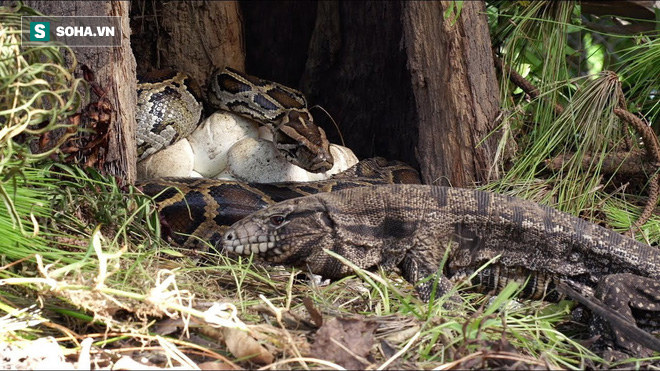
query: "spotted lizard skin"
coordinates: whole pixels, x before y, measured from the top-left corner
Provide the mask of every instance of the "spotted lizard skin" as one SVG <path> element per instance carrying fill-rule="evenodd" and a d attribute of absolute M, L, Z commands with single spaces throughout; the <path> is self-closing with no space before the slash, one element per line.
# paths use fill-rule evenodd
<path fill-rule="evenodd" d="M 408 281 L 415 284 L 421 299 L 429 300 L 434 280 L 423 280 L 436 273 L 448 248 L 448 259 L 437 281 L 437 296 L 451 292 L 454 281 L 467 277 L 493 258 L 496 262 L 477 274 L 471 283 L 480 291 L 499 290 L 512 280 L 522 284 L 522 298 L 557 300 L 566 295 L 583 303 L 612 326 L 611 346 L 630 354 L 643 356 L 660 350 L 660 340 L 636 326 L 633 309 L 656 318 L 660 315 L 660 251 L 654 248 L 587 221 L 542 205 L 516 198 L 476 190 L 420 185 L 383 185 L 351 189 L 288 200 L 259 211 L 234 224 L 222 237 L 224 251 L 232 255 L 250 255 L 269 263 L 296 266 L 328 278 L 339 278 L 354 273 L 351 269 L 325 253 L 324 248 L 343 256 L 364 269 L 381 268 L 398 271 Z M 601 331 L 604 326 L 592 326 Z"/>

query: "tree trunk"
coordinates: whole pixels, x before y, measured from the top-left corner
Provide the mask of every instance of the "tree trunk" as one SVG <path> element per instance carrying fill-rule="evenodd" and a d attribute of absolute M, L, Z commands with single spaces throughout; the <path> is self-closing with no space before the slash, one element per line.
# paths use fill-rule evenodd
<path fill-rule="evenodd" d="M 129 40 L 130 34 L 128 18 L 130 3 L 122 1 L 84 2 L 50 1 L 28 1 L 24 3 L 46 15 L 59 16 L 120 16 L 122 21 L 122 46 L 117 48 L 107 47 L 72 47 L 78 62 L 78 68 L 75 75 L 82 76 L 80 66 L 84 64 L 95 74 L 95 80 L 106 92 L 106 96 L 109 100 L 112 111 L 107 146 L 98 152 L 99 158 L 93 160 L 106 172 L 119 177 L 133 183 L 136 177 L 136 167 L 135 122 L 134 109 L 136 102 L 135 60 L 132 53 Z M 81 158 L 81 163 L 87 163 L 89 159 Z"/>
<path fill-rule="evenodd" d="M 311 105 L 318 104 L 328 111 L 331 120 L 319 110 L 312 110 L 315 121 L 326 130 L 331 142 L 341 142 L 333 121 L 337 123 L 347 146 L 361 158 L 379 156 L 401 160 L 419 167 L 425 183 L 468 186 L 497 177 L 497 172 L 489 174 L 494 157 L 498 135 L 486 136 L 495 129 L 494 121 L 498 113 L 498 89 L 483 2 L 464 2 L 458 18 L 455 10 L 448 20 L 444 18 L 444 12 L 455 4 L 448 2 L 422 2 L 391 1 L 387 2 L 317 2 L 316 15 L 310 14 L 311 5 L 304 9 L 289 3 L 256 2 L 242 3 L 246 24 L 249 73 L 296 85 L 306 94 Z M 311 34 L 304 27 L 292 35 L 289 27 L 277 27 L 314 18 L 316 23 Z M 309 45 L 304 73 L 296 80 L 296 69 L 305 45 Z M 259 14 L 277 14 L 277 25 L 259 21 Z M 298 52 L 292 52 L 292 45 L 298 46 Z M 250 40 L 259 40 L 259 44 L 249 44 Z M 286 82 L 277 76 L 287 76 Z"/>
<path fill-rule="evenodd" d="M 278 82 L 288 86 L 297 87 L 305 70 L 310 39 L 314 30 L 316 9 L 327 2 L 284 0 L 275 2 L 265 1 L 244 1 L 240 2 L 243 20 L 243 28 L 245 33 L 246 67 L 248 73 L 269 80 Z"/>
<path fill-rule="evenodd" d="M 495 153 L 498 136 L 487 137 L 495 129 L 494 122 L 499 110 L 498 87 L 494 67 L 489 33 L 485 17 L 484 2 L 464 2 L 461 11 L 456 11 L 457 4 L 448 1 L 436 2 L 413 2 L 405 2 L 403 14 L 404 37 L 408 58 L 408 62 L 418 115 L 419 138 L 416 153 L 421 165 L 422 177 L 426 182 L 465 186 L 488 181 Z M 445 19 L 444 14 L 449 8 L 453 9 L 449 18 Z"/>
<path fill-rule="evenodd" d="M 170 68 L 185 72 L 195 80 L 200 86 L 204 86 L 208 77 L 214 68 L 222 68 L 229 66 L 239 70 L 245 70 L 245 51 L 239 7 L 236 1 L 210 2 L 184 2 L 178 1 L 166 2 L 156 1 L 152 2 L 132 1 L 131 26 L 133 32 L 131 40 L 138 65 L 137 69 L 138 75 L 157 69 Z"/>
<path fill-rule="evenodd" d="M 239 10 L 236 2 L 140 2 L 112 1 L 92 2 L 43 1 L 29 1 L 25 3 L 46 15 L 59 16 L 122 16 L 122 46 L 118 48 L 105 47 L 91 48 L 73 47 L 79 66 L 85 64 L 95 75 L 95 80 L 105 91 L 113 111 L 108 142 L 94 162 L 109 174 L 115 175 L 131 183 L 136 179 L 135 109 L 136 105 L 136 71 L 143 73 L 162 68 L 173 68 L 186 72 L 202 86 L 214 67 L 230 66 L 239 69 L 244 69 L 244 48 Z M 80 163 L 91 163 L 89 158 L 81 158 Z M 79 67 L 75 72 L 80 77 L 82 72 Z"/>
<path fill-rule="evenodd" d="M 311 105 L 318 104 L 329 113 L 330 118 L 320 110 L 312 110 L 316 122 L 325 129 L 331 142 L 341 143 L 340 132 L 346 143 L 360 158 L 378 156 L 405 161 L 419 168 L 425 183 L 470 186 L 497 177 L 497 172 L 491 174 L 498 135 L 491 135 L 499 108 L 498 92 L 483 2 L 463 2 L 459 12 L 458 3 L 393 1 L 385 2 L 240 2 L 244 23 L 235 2 L 157 2 L 133 2 L 133 40 L 141 72 L 166 66 L 189 71 L 202 86 L 212 67 L 232 66 L 241 70 L 244 62 L 248 73 L 299 88 L 306 94 Z M 132 116 L 135 99 L 131 49 L 124 48 L 78 48 L 79 59 L 97 72 L 97 80 L 111 95 L 117 115 L 107 158 L 113 162 L 114 173 L 134 179 L 134 121 Z M 126 15 L 128 4 L 124 2 L 76 3 L 31 2 L 45 14 Z M 246 30 L 245 44 L 247 60 L 243 61 L 242 29 Z M 124 37 L 130 34 L 125 26 Z"/>

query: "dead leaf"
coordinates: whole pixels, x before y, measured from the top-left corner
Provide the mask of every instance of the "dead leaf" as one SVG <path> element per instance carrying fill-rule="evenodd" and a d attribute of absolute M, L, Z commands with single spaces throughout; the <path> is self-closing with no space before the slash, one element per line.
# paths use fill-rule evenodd
<path fill-rule="evenodd" d="M 152 327 L 152 331 L 156 334 L 164 336 L 172 334 L 180 329 L 185 327 L 185 322 L 181 319 L 174 319 L 169 317 L 163 320 L 162 320 L 157 323 Z"/>
<path fill-rule="evenodd" d="M 374 343 L 374 334 L 377 327 L 377 323 L 372 321 L 367 321 L 360 319 L 351 319 L 333 318 L 325 323 L 316 334 L 316 340 L 313 346 L 312 352 L 316 358 L 327 360 L 338 364 L 348 369 L 365 369 L 371 362 L 367 359 Z"/>
<path fill-rule="evenodd" d="M 268 351 L 246 332 L 238 329 L 224 327 L 222 331 L 228 349 L 236 358 L 244 358 L 248 359 L 252 362 L 259 364 L 272 364 L 274 357 Z"/>
<path fill-rule="evenodd" d="M 235 368 L 228 364 L 224 362 L 218 361 L 212 361 L 210 362 L 204 362 L 197 365 L 201 370 L 234 370 Z"/>

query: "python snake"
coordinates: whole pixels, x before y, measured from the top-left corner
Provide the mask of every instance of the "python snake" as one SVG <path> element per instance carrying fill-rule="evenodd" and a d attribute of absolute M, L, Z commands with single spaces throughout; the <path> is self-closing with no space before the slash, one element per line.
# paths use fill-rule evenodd
<path fill-rule="evenodd" d="M 407 165 L 397 161 L 387 161 L 380 157 L 365 160 L 326 181 L 300 183 L 250 184 L 233 181 L 199 178 L 166 178 L 150 180 L 140 186 L 146 194 L 153 197 L 158 205 L 165 238 L 169 238 L 182 247 L 205 250 L 205 241 L 215 246 L 224 232 L 230 225 L 251 213 L 277 202 L 306 195 L 368 185 L 399 183 L 420 183 L 419 174 Z M 304 96 L 300 92 L 277 83 L 266 81 L 227 68 L 213 73 L 208 86 L 207 101 L 213 108 L 226 110 L 252 119 L 268 127 L 273 132 L 274 144 L 289 161 L 311 172 L 322 172 L 331 169 L 333 162 L 325 132 L 314 124 Z M 172 71 L 164 71 L 147 75 L 139 85 L 138 153 L 142 159 L 188 135 L 199 125 L 203 106 L 199 101 L 199 87 L 184 73 Z M 172 107 L 176 112 L 167 113 Z"/>
<path fill-rule="evenodd" d="M 260 79 L 229 68 L 212 72 L 208 86 L 207 101 L 210 106 L 216 109 L 222 109 L 254 120 L 270 129 L 273 134 L 273 143 L 289 162 L 315 173 L 329 171 L 333 165 L 333 161 L 325 131 L 313 123 L 313 119 L 307 108 L 306 98 L 298 91 L 277 83 Z M 141 160 L 191 134 L 199 124 L 203 108 L 200 98 L 199 88 L 190 77 L 180 72 L 166 70 L 155 72 L 141 78 L 138 85 L 137 132 L 138 155 Z"/>
<path fill-rule="evenodd" d="M 153 197 L 158 205 L 164 237 L 183 247 L 204 251 L 206 246 L 203 241 L 209 242 L 212 247 L 216 245 L 230 225 L 255 211 L 280 201 L 307 195 L 369 185 L 403 183 L 420 184 L 419 174 L 409 166 L 397 161 L 388 161 L 382 158 L 371 158 L 363 161 L 326 181 L 300 183 L 250 184 L 233 181 L 201 178 L 167 178 L 151 180 L 140 186 L 145 194 Z"/>
<path fill-rule="evenodd" d="M 137 146 L 138 160 L 142 160 L 154 153 L 161 150 L 190 135 L 200 123 L 203 107 L 200 101 L 201 95 L 199 88 L 190 77 L 181 72 L 169 70 L 159 70 L 140 77 L 137 89 L 138 97 L 138 104 L 136 109 L 137 129 Z"/>

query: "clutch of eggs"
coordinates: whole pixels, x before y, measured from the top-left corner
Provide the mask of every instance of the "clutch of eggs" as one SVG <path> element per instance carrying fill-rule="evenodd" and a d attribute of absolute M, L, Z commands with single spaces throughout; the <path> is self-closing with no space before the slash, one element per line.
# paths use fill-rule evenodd
<path fill-rule="evenodd" d="M 311 173 L 288 162 L 273 145 L 271 131 L 250 120 L 228 112 L 217 112 L 203 121 L 191 135 L 137 163 L 138 180 L 162 177 L 201 177 L 239 180 L 247 182 L 264 183 L 294 181 L 298 182 L 324 180 L 335 174 L 343 171 L 356 164 L 358 160 L 351 150 L 342 146 L 331 144 L 330 149 L 334 159 L 334 167 L 325 173 Z"/>

